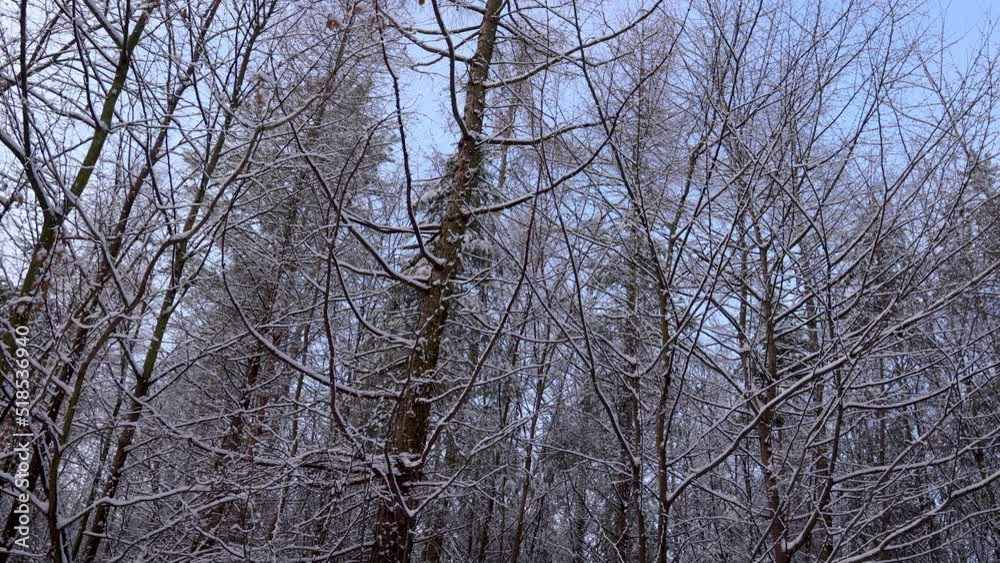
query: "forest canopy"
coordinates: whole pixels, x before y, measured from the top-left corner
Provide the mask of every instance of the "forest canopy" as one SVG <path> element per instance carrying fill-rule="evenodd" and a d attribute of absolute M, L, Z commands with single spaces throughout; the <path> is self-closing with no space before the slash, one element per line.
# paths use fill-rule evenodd
<path fill-rule="evenodd" d="M 961 37 L 943 24 L 940 5 L 913 1 L 665 0 L 19 0 L 0 12 L 0 561 L 445 563 L 1000 561 L 1000 185 L 996 166 L 1000 52 L 987 14 Z"/>

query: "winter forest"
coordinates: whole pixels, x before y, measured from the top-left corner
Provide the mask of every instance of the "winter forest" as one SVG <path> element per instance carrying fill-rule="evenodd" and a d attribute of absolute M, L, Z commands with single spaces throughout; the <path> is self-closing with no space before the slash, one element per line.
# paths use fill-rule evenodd
<path fill-rule="evenodd" d="M 908 0 L 3 0 L 0 25 L 0 562 L 664 563 L 905 561 L 963 563 L 1000 561 L 1000 170 L 1000 44 L 985 10 L 958 37 L 942 24 L 946 5 Z"/>

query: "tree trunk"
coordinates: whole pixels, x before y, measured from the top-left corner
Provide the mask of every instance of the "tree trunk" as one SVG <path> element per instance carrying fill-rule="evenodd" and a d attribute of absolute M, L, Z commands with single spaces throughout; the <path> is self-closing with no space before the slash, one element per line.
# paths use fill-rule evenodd
<path fill-rule="evenodd" d="M 448 316 L 450 294 L 454 276 L 460 269 L 461 246 L 470 218 L 465 211 L 465 202 L 474 183 L 481 161 L 478 136 L 482 132 L 486 93 L 485 83 L 490 70 L 503 0 L 489 0 L 486 4 L 475 55 L 471 63 L 463 119 L 463 135 L 459 142 L 444 215 L 434 252 L 438 260 L 431 268 L 429 287 L 420 298 L 416 343 L 405 364 L 408 383 L 402 393 L 390 430 L 390 436 L 386 448 L 391 460 L 387 471 L 390 488 L 389 496 L 380 501 L 376 517 L 371 561 L 404 563 L 409 560 L 413 542 L 412 534 L 414 522 L 408 501 L 414 497 L 413 483 L 422 477 L 422 456 L 428 430 L 433 373 L 437 366 L 443 332 Z"/>

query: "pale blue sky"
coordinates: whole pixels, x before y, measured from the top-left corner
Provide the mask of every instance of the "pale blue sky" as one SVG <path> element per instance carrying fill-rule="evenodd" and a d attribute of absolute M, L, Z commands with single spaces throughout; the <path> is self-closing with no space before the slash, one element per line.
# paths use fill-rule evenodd
<path fill-rule="evenodd" d="M 431 68 L 423 67 L 420 74 L 404 71 L 400 77 L 404 110 L 408 112 L 408 134 L 413 165 L 418 177 L 423 178 L 431 172 L 427 168 L 430 156 L 435 152 L 449 154 L 457 140 L 456 129 L 453 125 L 447 90 L 447 64 L 440 63 Z M 923 19 L 934 35 L 941 34 L 948 45 L 945 52 L 944 65 L 955 70 L 963 70 L 982 45 L 985 36 L 994 35 L 991 41 L 995 47 L 1000 37 L 990 33 L 1000 12 L 1000 0 L 926 0 L 919 11 L 926 15 Z M 435 29 L 437 25 L 430 10 L 415 6 L 410 10 L 419 28 Z M 427 60 L 428 54 L 412 47 L 409 54 L 418 60 Z M 464 67 L 457 67 L 460 81 Z M 615 4 L 620 0 L 607 0 L 609 4 Z M 813 0 L 794 0 L 805 2 Z"/>

